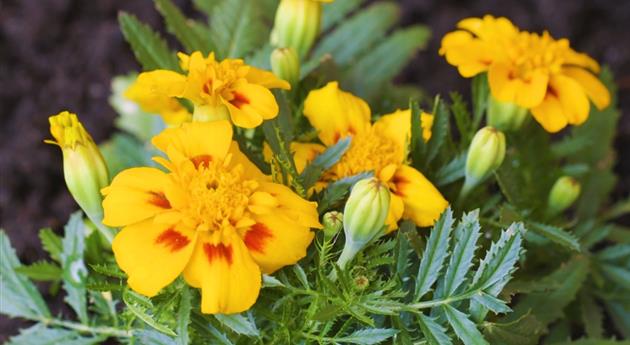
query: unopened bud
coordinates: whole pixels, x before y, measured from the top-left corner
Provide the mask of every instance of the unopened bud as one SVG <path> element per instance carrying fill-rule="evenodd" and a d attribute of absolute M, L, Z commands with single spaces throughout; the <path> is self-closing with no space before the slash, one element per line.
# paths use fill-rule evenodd
<path fill-rule="evenodd" d="M 281 0 L 276 13 L 274 25 L 271 35 L 271 43 L 276 47 L 282 48 L 289 47 L 295 49 L 299 57 L 302 58 L 307 55 L 318 35 L 320 30 L 322 10 L 322 2 L 331 2 L 331 0 Z"/>
<path fill-rule="evenodd" d="M 54 139 L 44 141 L 58 146 L 62 149 L 65 182 L 75 200 L 94 224 L 101 228 L 103 215 L 101 189 L 107 186 L 109 182 L 108 171 L 102 155 L 92 138 L 79 121 L 76 114 L 65 111 L 49 117 L 50 131 Z"/>
<path fill-rule="evenodd" d="M 488 108 L 487 119 L 488 125 L 503 131 L 513 131 L 521 128 L 527 116 L 528 110 L 510 102 L 500 102 L 490 95 L 488 101 Z"/>
<path fill-rule="evenodd" d="M 390 193 L 387 187 L 381 181 L 376 178 L 370 178 L 359 181 L 355 184 L 345 206 L 343 218 L 343 223 L 345 235 L 345 243 L 344 248 L 338 262 L 339 266 L 343 268 L 369 242 L 385 233 L 385 222 L 389 211 L 390 197 Z"/>
<path fill-rule="evenodd" d="M 485 179 L 501 165 L 504 159 L 506 147 L 504 134 L 495 128 L 489 126 L 479 130 L 475 135 L 470 145 L 467 157 L 465 173 L 466 177 L 465 183 L 462 191 L 462 195 L 466 195 L 474 187 Z"/>
<path fill-rule="evenodd" d="M 299 58 L 294 48 L 277 48 L 271 53 L 270 61 L 273 73 L 280 78 L 290 83 L 293 89 L 299 80 L 300 74 L 300 67 Z"/>
<path fill-rule="evenodd" d="M 343 214 L 339 212 L 335 211 L 331 211 L 324 214 L 322 222 L 323 226 L 323 230 L 326 237 L 330 238 L 337 234 L 341 229 L 343 225 Z"/>
<path fill-rule="evenodd" d="M 548 202 L 548 210 L 550 214 L 557 214 L 569 208 L 577 199 L 580 194 L 581 188 L 580 183 L 574 178 L 567 176 L 562 176 L 554 184 L 550 192 Z"/>

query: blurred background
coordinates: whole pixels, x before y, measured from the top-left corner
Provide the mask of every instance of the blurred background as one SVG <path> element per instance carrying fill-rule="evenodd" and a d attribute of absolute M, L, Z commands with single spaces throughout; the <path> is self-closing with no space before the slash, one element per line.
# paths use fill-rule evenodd
<path fill-rule="evenodd" d="M 77 113 L 97 143 L 107 139 L 114 130 L 113 121 L 115 114 L 108 102 L 111 77 L 140 69 L 118 28 L 117 13 L 122 10 L 135 14 L 138 18 L 164 33 L 162 21 L 151 0 L 0 0 L 0 226 L 6 230 L 22 262 L 30 263 L 44 257 L 36 233 L 41 227 L 51 227 L 58 232 L 76 206 L 64 185 L 60 150 L 41 141 L 49 137 L 47 117 L 66 109 Z M 618 200 L 630 196 L 630 34 L 630 1 L 608 0 L 505 0 L 479 1 L 435 0 L 398 0 L 403 5 L 402 24 L 422 23 L 431 28 L 433 35 L 427 48 L 420 53 L 398 80 L 419 85 L 431 94 L 459 91 L 468 97 L 469 81 L 464 79 L 437 54 L 440 40 L 462 18 L 487 14 L 509 17 L 521 29 L 540 32 L 546 29 L 556 38 L 568 37 L 574 49 L 587 53 L 612 69 L 618 86 L 619 103 L 622 113 L 616 143 L 618 156 L 615 171 L 620 176 L 615 196 Z M 0 341 L 17 332 L 19 324 L 2 316 L 0 320 Z M 175 1 L 185 13 L 196 16 L 190 1 Z M 626 218 L 625 223 L 630 226 L 630 219 Z"/>

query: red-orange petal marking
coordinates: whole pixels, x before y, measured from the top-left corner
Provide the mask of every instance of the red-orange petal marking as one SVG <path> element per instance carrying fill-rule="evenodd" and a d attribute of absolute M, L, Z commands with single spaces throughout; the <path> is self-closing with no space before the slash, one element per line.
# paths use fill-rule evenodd
<path fill-rule="evenodd" d="M 396 189 L 393 193 L 399 196 L 404 196 L 404 192 L 403 191 L 405 186 L 410 183 L 410 181 L 404 177 L 398 175 L 394 175 L 392 181 L 396 187 Z"/>
<path fill-rule="evenodd" d="M 170 209 L 171 205 L 164 193 L 160 192 L 148 192 L 151 196 L 149 200 L 150 203 L 158 207 L 166 209 Z"/>
<path fill-rule="evenodd" d="M 203 247 L 205 253 L 209 262 L 212 263 L 216 259 L 224 259 L 231 266 L 233 260 L 232 255 L 232 247 L 224 245 L 225 244 L 220 243 L 216 245 L 205 243 Z"/>
<path fill-rule="evenodd" d="M 265 252 L 264 251 L 265 244 L 267 240 L 273 237 L 272 233 L 265 225 L 260 223 L 255 223 L 250 229 L 244 236 L 244 242 L 248 249 L 261 253 Z"/>
<path fill-rule="evenodd" d="M 234 91 L 233 95 L 233 99 L 229 101 L 231 104 L 240 109 L 243 105 L 245 105 L 250 104 L 250 100 L 242 94 Z"/>
<path fill-rule="evenodd" d="M 171 252 L 175 252 L 180 250 L 188 245 L 190 241 L 187 237 L 178 232 L 173 229 L 168 229 L 162 233 L 156 238 L 155 243 L 165 245 L 163 246 L 169 247 Z"/>
<path fill-rule="evenodd" d="M 208 167 L 210 163 L 213 159 L 211 155 L 200 155 L 193 157 L 189 160 L 194 164 L 195 168 L 199 168 L 199 166 L 203 164 L 204 166 Z"/>

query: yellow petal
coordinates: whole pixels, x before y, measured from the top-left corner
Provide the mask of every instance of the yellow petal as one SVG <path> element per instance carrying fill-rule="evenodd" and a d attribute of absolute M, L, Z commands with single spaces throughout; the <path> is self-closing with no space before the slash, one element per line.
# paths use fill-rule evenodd
<path fill-rule="evenodd" d="M 286 81 L 278 78 L 271 72 L 255 68 L 256 67 L 250 67 L 246 76 L 247 81 L 253 84 L 257 84 L 267 88 L 278 88 L 287 90 L 291 89 L 290 84 Z"/>
<path fill-rule="evenodd" d="M 320 228 L 322 227 L 319 221 L 319 216 L 317 210 L 317 203 L 306 200 L 298 195 L 289 188 L 280 184 L 268 182 L 262 182 L 259 189 L 268 193 L 276 198 L 278 202 L 277 213 L 289 221 L 302 226 L 313 228 Z"/>
<path fill-rule="evenodd" d="M 401 149 L 400 151 L 403 155 L 399 157 L 401 163 L 406 157 L 407 151 L 411 135 L 411 112 L 408 108 L 407 110 L 398 110 L 393 113 L 385 115 L 375 122 L 374 128 L 377 133 L 386 137 L 396 143 Z M 433 124 L 433 115 L 423 112 L 422 111 L 421 116 L 422 135 L 425 142 L 429 140 L 431 136 L 431 131 Z"/>
<path fill-rule="evenodd" d="M 610 93 L 604 84 L 595 76 L 591 73 L 581 68 L 575 67 L 563 67 L 563 74 L 577 81 L 597 108 L 601 110 L 605 108 L 610 104 L 611 98 Z"/>
<path fill-rule="evenodd" d="M 586 54 L 577 52 L 570 48 L 565 54 L 565 60 L 566 58 L 565 65 L 573 65 L 583 67 L 588 69 L 592 72 L 598 74 L 600 71 L 600 66 L 597 61 L 592 58 Z"/>
<path fill-rule="evenodd" d="M 104 214 L 103 223 L 109 226 L 123 226 L 135 223 L 152 217 L 160 213 L 171 211 L 178 201 L 181 193 L 167 174 L 155 168 L 141 167 L 124 170 L 115 177 L 110 185 L 102 190 L 104 197 L 103 204 Z"/>
<path fill-rule="evenodd" d="M 190 285 L 201 288 L 201 312 L 208 314 L 229 314 L 242 312 L 250 308 L 255 302 L 258 296 L 261 285 L 261 271 L 250 255 L 248 250 L 240 237 L 231 229 L 209 233 L 200 233 L 198 240 L 190 261 L 184 271 L 184 277 Z"/>
<path fill-rule="evenodd" d="M 320 144 L 314 143 L 308 143 L 292 142 L 290 146 L 291 151 L 294 153 L 294 160 L 298 173 L 301 173 L 308 164 L 320 154 L 325 151 L 326 147 Z M 269 153 L 271 153 L 270 150 L 269 148 Z"/>
<path fill-rule="evenodd" d="M 273 118 L 277 116 L 279 109 L 275 98 L 269 89 L 259 85 L 248 83 L 242 83 L 233 92 L 230 100 L 224 100 L 224 104 L 228 107 L 231 119 L 234 124 L 240 127 L 247 128 L 253 128 L 259 126 L 264 120 Z"/>
<path fill-rule="evenodd" d="M 563 112 L 569 124 L 578 125 L 583 123 L 588 117 L 590 105 L 585 92 L 577 81 L 561 75 L 555 75 L 550 82 L 550 91 L 556 94 L 560 103 L 562 106 Z"/>
<path fill-rule="evenodd" d="M 437 189 L 437 188 L 418 171 L 411 167 L 402 165 L 399 168 L 391 181 L 395 184 L 395 189 L 394 194 L 402 198 L 404 205 L 404 210 L 403 217 L 412 220 L 419 226 L 432 226 L 441 214 L 447 207 L 448 203 Z"/>
<path fill-rule="evenodd" d="M 304 114 L 309 120 L 312 126 L 319 131 L 319 138 L 324 144 L 328 146 L 332 145 L 345 136 L 362 133 L 370 127 L 370 108 L 366 102 L 350 93 L 340 90 L 337 82 L 330 82 L 323 88 L 311 91 L 308 95 L 304 103 Z"/>
<path fill-rule="evenodd" d="M 263 273 L 270 274 L 284 266 L 294 264 L 299 260 L 306 256 L 306 251 L 314 236 L 309 227 L 290 221 L 289 218 L 276 213 L 272 213 L 256 217 L 257 223 L 244 232 L 243 239 L 246 246 L 249 250 L 252 257 L 260 267 Z"/>
<path fill-rule="evenodd" d="M 230 167 L 234 167 L 240 164 L 244 169 L 243 178 L 248 179 L 252 179 L 261 181 L 270 180 L 270 177 L 262 173 L 258 167 L 253 163 L 249 159 L 246 155 L 242 153 L 236 141 L 232 141 L 229 151 L 230 157 Z"/>
<path fill-rule="evenodd" d="M 548 94 L 540 105 L 531 109 L 531 113 L 537 122 L 542 125 L 547 132 L 554 133 L 559 131 L 567 126 L 567 120 L 563 112 L 562 106 L 556 96 Z"/>
<path fill-rule="evenodd" d="M 189 159 L 196 165 L 201 163 L 218 159 L 224 159 L 232 142 L 232 125 L 227 121 L 214 121 L 212 122 L 200 122 L 184 123 L 180 128 L 168 128 L 163 131 L 152 139 L 152 143 L 160 150 L 168 154 L 171 161 L 176 162 L 182 158 Z M 180 153 L 180 156 L 176 156 L 174 152 Z"/>
<path fill-rule="evenodd" d="M 159 101 L 165 98 L 177 97 L 181 97 L 186 85 L 186 77 L 176 72 L 167 70 L 157 70 L 153 71 L 141 73 L 136 80 L 125 93 L 125 96 L 144 105 L 148 106 L 149 112 L 156 112 L 155 106 L 151 106 L 151 102 Z"/>
<path fill-rule="evenodd" d="M 387 233 L 392 232 L 398 228 L 397 222 L 402 218 L 405 208 L 405 206 L 402 198 L 394 193 L 390 193 L 390 206 L 387 217 L 386 222 L 388 226 Z"/>
<path fill-rule="evenodd" d="M 548 74 L 538 70 L 533 72 L 530 78 L 526 79 L 519 78 L 515 67 L 502 63 L 495 63 L 489 68 L 488 75 L 489 85 L 493 96 L 499 101 L 514 103 L 524 108 L 531 108 L 540 104 L 544 99 L 549 79 Z"/>
<path fill-rule="evenodd" d="M 128 276 L 128 284 L 135 291 L 149 297 L 156 295 L 161 289 L 176 279 L 186 266 L 191 256 L 192 251 L 195 246 L 196 236 L 195 232 L 182 226 L 167 226 L 155 224 L 148 220 L 124 228 L 114 239 L 112 246 L 116 261 L 120 267 Z"/>

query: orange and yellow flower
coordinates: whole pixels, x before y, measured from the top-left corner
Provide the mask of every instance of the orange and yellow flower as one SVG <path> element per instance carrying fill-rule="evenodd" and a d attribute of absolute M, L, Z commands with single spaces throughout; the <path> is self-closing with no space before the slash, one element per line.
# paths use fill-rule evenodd
<path fill-rule="evenodd" d="M 162 114 L 166 111 L 177 119 L 185 119 L 178 111 L 182 109 L 175 98 L 185 98 L 194 104 L 194 111 L 192 116 L 194 121 L 210 121 L 230 119 L 237 127 L 253 128 L 261 124 L 263 120 L 274 118 L 279 111 L 277 102 L 270 89 L 275 88 L 290 89 L 289 83 L 276 77 L 272 73 L 249 66 L 239 59 L 216 60 L 212 52 L 205 59 L 200 52 L 195 52 L 190 55 L 179 53 L 180 67 L 188 74 L 184 75 L 170 70 L 158 70 L 141 73 L 136 82 L 126 94 L 127 97 L 141 104 L 144 110 Z"/>
<path fill-rule="evenodd" d="M 302 168 L 326 147 L 333 145 L 346 136 L 352 136 L 352 141 L 348 150 L 336 164 L 324 174 L 324 182 L 331 181 L 369 171 L 373 171 L 376 177 L 388 186 L 391 195 L 391 199 L 387 222 L 390 231 L 396 229 L 396 224 L 401 218 L 410 219 L 420 226 L 431 226 L 445 209 L 448 203 L 437 189 L 422 173 L 406 164 L 408 153 L 407 148 L 411 131 L 411 110 L 399 110 L 391 114 L 385 115 L 373 124 L 371 122 L 371 110 L 366 102 L 350 93 L 340 90 L 337 82 L 332 82 L 320 89 L 311 91 L 305 100 L 304 113 L 318 133 L 320 141 L 326 146 L 315 144 L 293 143 L 291 147 L 295 152 L 296 167 Z M 425 140 L 430 139 L 433 116 L 428 114 L 422 114 L 423 136 Z"/>
<path fill-rule="evenodd" d="M 439 53 L 452 65 L 456 66 L 463 77 L 472 77 L 483 72 L 488 72 L 488 79 L 492 96 L 498 101 L 511 103 L 530 110 L 534 118 L 549 132 L 557 132 L 569 124 L 576 125 L 582 124 L 588 117 L 590 108 L 589 99 L 601 110 L 610 104 L 610 95 L 608 90 L 595 75 L 600 72 L 600 65 L 587 55 L 573 50 L 567 39 L 553 39 L 548 32 L 540 34 L 521 31 L 507 19 L 485 16 L 481 18 L 470 18 L 462 20 L 457 25 L 459 29 L 444 36 Z"/>
<path fill-rule="evenodd" d="M 167 172 L 151 167 L 132 168 L 117 174 L 110 186 L 103 189 L 104 224 L 123 228 L 113 240 L 113 249 L 117 263 L 128 276 L 128 284 L 134 291 L 152 297 L 181 274 L 189 285 L 201 289 L 201 310 L 205 313 L 236 313 L 249 309 L 256 300 L 261 286 L 261 273 L 271 273 L 286 265 L 293 264 L 303 257 L 313 238 L 312 228 L 321 228 L 315 203 L 302 199 L 287 187 L 274 183 L 246 158 L 232 139 L 232 127 L 228 121 L 184 123 L 180 128 L 170 128 L 153 138 L 152 143 L 167 156 L 154 159 L 166 168 Z"/>

